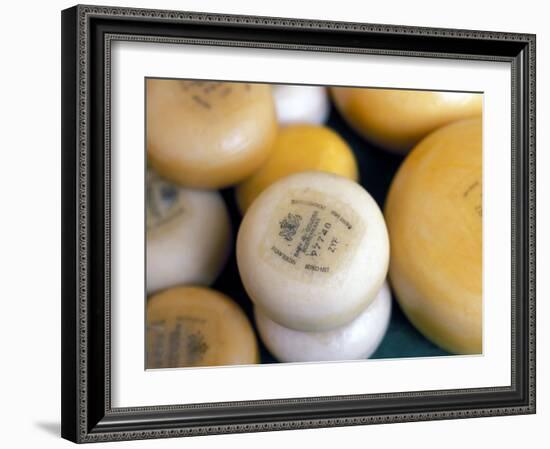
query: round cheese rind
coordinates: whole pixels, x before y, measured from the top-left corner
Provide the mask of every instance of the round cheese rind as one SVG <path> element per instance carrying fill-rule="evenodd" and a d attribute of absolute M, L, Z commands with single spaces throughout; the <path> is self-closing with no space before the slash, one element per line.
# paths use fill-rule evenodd
<path fill-rule="evenodd" d="M 330 104 L 326 88 L 321 86 L 278 85 L 273 85 L 272 89 L 276 107 L 277 117 L 280 125 L 284 126 L 292 124 L 315 124 L 319 125 L 325 123 L 328 118 L 330 110 Z"/>
<path fill-rule="evenodd" d="M 391 294 L 388 286 L 385 282 L 381 289 L 371 304 L 356 318 L 348 324 L 332 330 L 321 332 L 305 332 L 297 331 L 283 327 L 271 320 L 257 309 L 255 311 L 255 317 L 259 333 L 262 340 L 271 353 L 281 362 L 300 362 L 350 360 L 365 359 L 371 356 L 379 346 L 386 332 L 391 316 Z"/>
<path fill-rule="evenodd" d="M 358 168 L 353 152 L 344 140 L 335 132 L 329 128 L 323 126 L 307 125 L 291 125 L 280 130 L 278 134 L 269 157 L 256 172 L 236 187 L 236 198 L 240 209 L 243 213 L 261 192 L 275 181 L 293 173 L 313 170 L 329 172 L 343 176 L 356 181 L 358 180 Z"/>
<path fill-rule="evenodd" d="M 162 179 L 154 171 L 148 170 L 146 203 L 147 221 L 146 266 L 146 288 L 148 293 L 180 284 L 209 285 L 216 279 L 226 262 L 231 248 L 232 233 L 230 221 L 224 201 L 218 191 L 207 191 L 183 188 Z"/>
<path fill-rule="evenodd" d="M 385 208 L 385 212 L 391 243 L 390 278 L 401 307 L 413 324 L 427 337 L 441 347 L 453 353 L 472 354 L 482 352 L 482 121 L 475 119 L 453 123 L 432 133 L 417 146 L 404 161 L 392 183 Z"/>
<path fill-rule="evenodd" d="M 265 189 L 252 204 L 244 216 L 237 236 L 237 262 L 243 284 L 251 299 L 260 310 L 282 326 L 301 331 L 318 331 L 332 329 L 348 323 L 358 316 L 375 297 L 386 277 L 389 254 L 388 236 L 382 213 L 374 200 L 360 185 L 346 178 L 324 172 L 302 172 L 281 179 Z"/>
<path fill-rule="evenodd" d="M 204 287 L 176 287 L 157 294 L 148 299 L 146 311 L 146 365 L 148 369 L 245 364 L 254 364 L 259 362 L 259 355 L 256 338 L 252 327 L 245 314 L 233 300 L 219 292 Z"/>
<path fill-rule="evenodd" d="M 399 153 L 406 153 L 425 136 L 436 129 L 457 120 L 481 116 L 482 110 L 482 95 L 468 93 L 362 88 L 348 88 L 334 87 L 331 91 L 335 104 L 342 115 L 353 128 L 365 138 L 391 151 Z"/>
<path fill-rule="evenodd" d="M 218 189 L 235 184 L 247 177 L 262 164 L 268 155 L 275 137 L 277 128 L 276 114 L 270 85 L 260 84 L 148 79 L 147 84 L 147 152 L 150 163 L 162 176 L 181 185 L 194 188 Z"/>

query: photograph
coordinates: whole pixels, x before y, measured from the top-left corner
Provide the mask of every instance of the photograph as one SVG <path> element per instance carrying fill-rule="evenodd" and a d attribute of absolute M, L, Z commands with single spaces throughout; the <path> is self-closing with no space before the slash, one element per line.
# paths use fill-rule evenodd
<path fill-rule="evenodd" d="M 146 320 L 145 369 L 318 362 L 425 357 L 476 356 L 483 355 L 482 229 L 483 93 L 472 92 L 281 84 L 164 78 L 147 78 L 144 83 L 146 172 L 144 176 L 146 221 Z"/>

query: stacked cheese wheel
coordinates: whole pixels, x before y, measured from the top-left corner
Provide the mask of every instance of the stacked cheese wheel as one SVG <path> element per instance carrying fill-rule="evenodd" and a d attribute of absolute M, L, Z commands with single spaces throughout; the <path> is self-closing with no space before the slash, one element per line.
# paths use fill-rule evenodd
<path fill-rule="evenodd" d="M 391 314 L 391 294 L 388 286 L 385 282 L 382 287 L 370 305 L 348 324 L 324 331 L 311 332 L 299 331 L 283 326 L 272 320 L 258 308 L 255 309 L 255 317 L 259 333 L 263 341 L 273 355 L 282 362 L 332 361 L 364 359 L 368 358 L 376 351 L 384 336 L 388 326 Z"/>
<path fill-rule="evenodd" d="M 317 358 L 336 359 L 369 355 L 377 345 L 389 320 L 389 298 L 387 294 L 379 294 L 387 272 L 389 256 L 388 236 L 382 213 L 373 199 L 360 185 L 344 177 L 317 171 L 312 171 L 289 175 L 267 187 L 251 205 L 244 216 L 237 238 L 237 263 L 244 286 L 255 306 L 260 332 L 266 344 L 280 360 L 308 361 Z M 301 341 L 303 351 L 296 355 L 292 341 Z M 350 350 L 334 354 L 334 346 L 346 346 L 349 342 Z M 370 322 L 366 329 L 361 323 Z"/>

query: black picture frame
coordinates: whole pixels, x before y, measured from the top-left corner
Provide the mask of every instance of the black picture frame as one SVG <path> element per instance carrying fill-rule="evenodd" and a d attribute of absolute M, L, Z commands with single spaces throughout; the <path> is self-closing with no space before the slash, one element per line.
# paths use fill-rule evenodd
<path fill-rule="evenodd" d="M 76 443 L 337 426 L 535 413 L 535 35 L 525 34 L 259 17 L 79 5 L 62 11 L 62 436 Z M 512 173 L 512 323 L 511 386 L 502 387 L 308 398 L 133 408 L 112 408 L 110 402 L 110 120 L 109 109 L 110 43 L 117 39 L 163 42 L 188 42 L 256 48 L 292 49 L 459 59 L 503 61 L 510 63 L 512 72 Z"/>

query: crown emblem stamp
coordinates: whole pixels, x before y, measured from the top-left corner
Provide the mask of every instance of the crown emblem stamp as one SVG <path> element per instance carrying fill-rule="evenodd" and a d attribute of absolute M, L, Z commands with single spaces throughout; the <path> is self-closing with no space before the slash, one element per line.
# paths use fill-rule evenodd
<path fill-rule="evenodd" d="M 284 219 L 279 222 L 280 228 L 279 236 L 283 237 L 286 241 L 291 242 L 299 227 L 302 219 L 301 215 L 297 214 L 288 213 Z"/>

